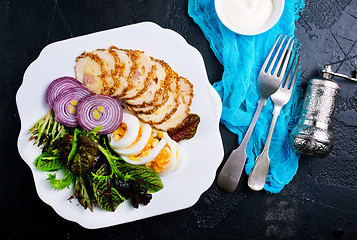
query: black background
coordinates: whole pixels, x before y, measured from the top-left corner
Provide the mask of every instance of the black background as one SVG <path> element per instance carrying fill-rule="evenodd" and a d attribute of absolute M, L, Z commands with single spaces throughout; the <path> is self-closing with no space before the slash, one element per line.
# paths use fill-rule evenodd
<path fill-rule="evenodd" d="M 210 48 L 200 29 L 187 14 L 188 3 L 184 0 L 101 0 L 84 0 L 70 1 L 60 0 L 16 1 L 5 1 L 0 0 L 0 104 L 0 239 L 213 239 L 357 239 L 357 127 L 357 86 L 354 82 L 338 79 L 341 86 L 341 91 L 335 115 L 334 127 L 335 145 L 331 154 L 324 158 L 301 157 L 297 174 L 292 181 L 279 194 L 271 195 L 263 191 L 254 193 L 246 186 L 247 176 L 243 177 L 235 193 L 227 194 L 218 189 L 215 182 L 201 197 L 195 205 L 187 209 L 121 225 L 95 230 L 86 230 L 76 223 L 65 220 L 55 213 L 52 208 L 41 201 L 37 195 L 31 172 L 19 155 L 17 149 L 17 138 L 20 128 L 20 123 L 15 100 L 16 92 L 22 82 L 23 75 L 28 65 L 37 58 L 41 50 L 49 43 L 86 34 L 145 21 L 151 21 L 177 32 L 201 52 L 204 59 L 209 79 L 213 83 L 220 80 L 223 70 Z M 357 0 L 315 1 L 307 1 L 305 10 L 297 24 L 297 38 L 301 42 L 302 62 L 301 72 L 304 82 L 311 77 L 316 76 L 325 64 L 332 64 L 334 70 L 347 75 L 357 68 Z M 238 144 L 236 136 L 228 131 L 224 126 L 220 126 L 225 152 L 224 162 L 228 155 Z"/>

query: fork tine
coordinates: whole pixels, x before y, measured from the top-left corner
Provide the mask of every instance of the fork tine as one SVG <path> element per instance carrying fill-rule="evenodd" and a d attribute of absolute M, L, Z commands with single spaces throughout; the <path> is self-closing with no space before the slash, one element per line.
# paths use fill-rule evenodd
<path fill-rule="evenodd" d="M 282 88 L 287 88 L 285 89 L 291 90 L 293 89 L 296 78 L 297 72 L 297 70 L 299 66 L 300 57 L 300 53 L 296 53 L 291 63 L 288 74 L 287 74 L 284 85 L 283 84 Z M 293 71 L 294 69 L 294 74 L 291 80 L 291 84 L 290 81 L 291 75 Z M 298 59 L 296 59 L 297 57 L 298 55 Z M 295 69 L 294 67 L 295 65 Z"/>
<path fill-rule="evenodd" d="M 293 90 L 297 75 L 299 64 L 300 66 L 300 59 L 301 55 L 302 54 L 298 53 L 299 57 L 298 55 L 298 59 L 297 59 L 294 73 L 291 84 L 290 85 L 289 90 L 291 91 Z M 295 59 L 296 55 L 295 54 L 294 61 L 292 67 L 295 65 Z"/>
<path fill-rule="evenodd" d="M 285 80 L 284 84 L 281 86 L 284 88 L 289 88 L 289 84 L 291 75 L 294 67 L 297 54 L 295 54 L 294 58 L 291 63 L 290 68 Z M 292 56 L 293 52 L 292 54 L 291 52 L 288 60 L 289 63 Z"/>
<path fill-rule="evenodd" d="M 284 43 L 287 36 L 288 35 L 285 35 L 280 44 L 277 51 L 276 52 L 272 61 L 269 67 L 268 71 L 269 75 L 271 73 L 274 66 L 277 58 Z M 279 67 L 275 68 L 278 69 L 278 68 Z M 283 54 L 282 56 L 284 56 Z"/>
<path fill-rule="evenodd" d="M 283 79 L 284 76 L 288 66 L 289 61 L 290 61 L 292 50 L 294 43 L 294 38 L 291 42 L 285 46 L 284 52 L 282 56 L 286 55 L 287 56 L 289 56 L 289 58 L 285 58 L 281 57 L 281 58 L 278 64 L 277 69 L 280 69 L 281 67 L 281 71 L 279 75 L 279 78 Z M 290 44 L 290 46 L 288 50 L 287 49 L 289 45 Z M 290 42 L 291 38 L 291 36 L 289 39 Z M 284 61 L 282 60 L 284 59 Z"/>
<path fill-rule="evenodd" d="M 261 69 L 261 71 L 264 71 L 265 73 L 265 70 L 273 53 L 276 46 L 279 41 L 280 37 L 281 39 L 282 34 L 280 34 L 277 39 L 270 51 Z"/>

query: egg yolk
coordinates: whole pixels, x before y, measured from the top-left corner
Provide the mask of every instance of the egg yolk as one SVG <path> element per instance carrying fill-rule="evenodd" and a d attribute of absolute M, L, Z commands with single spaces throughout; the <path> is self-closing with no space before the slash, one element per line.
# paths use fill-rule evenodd
<path fill-rule="evenodd" d="M 170 148 L 168 144 L 165 145 L 165 146 L 156 157 L 152 161 L 147 164 L 147 166 L 152 168 L 154 172 L 158 173 L 161 172 L 169 167 L 170 163 L 171 155 L 172 153 Z"/>
<path fill-rule="evenodd" d="M 147 143 L 143 149 L 137 156 L 137 157 L 139 156 L 143 156 L 148 155 L 148 154 L 150 151 L 152 149 L 158 144 L 159 140 L 151 136 L 150 137 Z"/>
<path fill-rule="evenodd" d="M 138 135 L 134 142 L 129 146 L 126 148 L 130 148 L 136 144 L 140 139 L 143 133 L 143 128 L 141 125 L 139 129 Z"/>
<path fill-rule="evenodd" d="M 147 143 L 144 147 L 140 153 L 134 156 L 133 155 L 129 156 L 130 159 L 136 161 L 140 160 L 139 158 L 143 157 L 148 155 L 151 150 L 158 144 L 159 140 L 151 136 L 150 137 Z"/>
<path fill-rule="evenodd" d="M 112 133 L 112 138 L 114 141 L 118 141 L 123 138 L 127 131 L 127 126 L 126 124 L 122 122 L 118 128 Z"/>

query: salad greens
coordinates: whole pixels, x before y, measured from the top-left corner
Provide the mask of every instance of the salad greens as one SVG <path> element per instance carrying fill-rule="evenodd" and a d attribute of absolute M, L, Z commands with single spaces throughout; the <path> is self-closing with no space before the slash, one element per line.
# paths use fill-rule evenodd
<path fill-rule="evenodd" d="M 105 135 L 98 135 L 97 133 L 101 128 L 100 126 L 92 131 L 87 131 L 81 128 L 73 128 L 67 127 L 56 121 L 53 110 L 50 110 L 47 114 L 36 123 L 29 131 L 30 136 L 29 141 L 34 140 L 34 144 L 42 148 L 42 154 L 35 159 L 34 163 L 37 170 L 56 173 L 48 173 L 48 181 L 54 189 L 58 190 L 73 187 L 73 194 L 68 200 L 77 199 L 84 208 L 89 208 L 92 212 L 94 206 L 97 205 L 103 209 L 111 212 L 115 211 L 118 206 L 127 199 L 130 199 L 133 207 L 137 208 L 141 204 L 145 205 L 149 203 L 152 197 L 151 193 L 157 192 L 163 188 L 162 182 L 159 176 L 153 171 L 143 166 L 132 165 L 127 163 L 109 147 L 108 141 Z M 63 177 L 58 177 L 58 171 L 61 171 Z"/>
<path fill-rule="evenodd" d="M 48 178 L 46 180 L 50 181 L 50 183 L 53 188 L 57 190 L 61 190 L 65 188 L 69 188 L 73 182 L 75 178 L 74 174 L 69 171 L 70 170 L 66 169 L 64 175 L 61 179 L 57 179 L 56 173 L 52 174 L 48 174 Z"/>
<path fill-rule="evenodd" d="M 181 141 L 182 140 L 186 140 L 190 139 L 194 137 L 197 131 L 199 123 L 200 123 L 200 116 L 196 114 L 192 113 L 187 116 L 188 117 L 184 120 L 184 124 L 177 128 L 173 130 L 168 131 L 168 135 L 174 140 L 177 142 Z"/>

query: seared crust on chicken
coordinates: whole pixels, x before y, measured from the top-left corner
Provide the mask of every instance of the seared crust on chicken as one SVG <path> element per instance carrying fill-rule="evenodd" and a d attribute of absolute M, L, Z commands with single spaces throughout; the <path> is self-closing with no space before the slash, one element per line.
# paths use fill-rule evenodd
<path fill-rule="evenodd" d="M 110 90 L 115 86 L 116 80 L 115 78 L 119 69 L 117 66 L 117 62 L 113 55 L 104 49 L 98 49 L 92 52 L 97 56 L 97 59 L 101 59 L 103 64 L 104 73 L 101 74 L 103 74 L 103 78 L 102 80 L 106 87 L 102 89 L 102 94 L 108 95 L 110 94 Z"/>
<path fill-rule="evenodd" d="M 111 96 L 117 97 L 119 98 L 125 94 L 129 86 L 129 76 L 133 67 L 134 64 L 131 57 L 130 53 L 126 52 L 125 50 L 119 49 L 115 46 L 111 46 L 108 51 L 111 54 L 116 58 L 119 63 L 119 69 L 117 72 L 116 78 L 116 82 L 115 86 L 112 90 Z"/>

